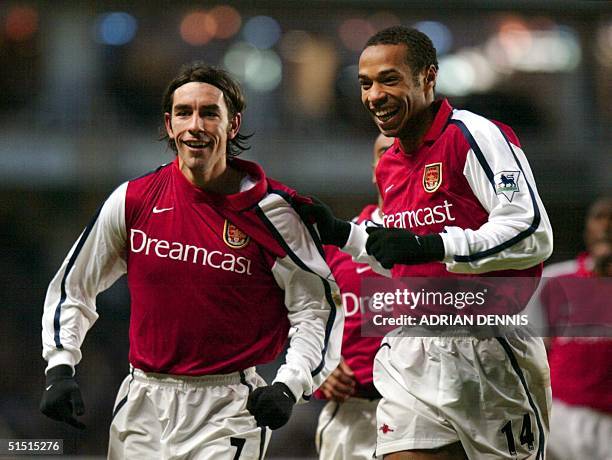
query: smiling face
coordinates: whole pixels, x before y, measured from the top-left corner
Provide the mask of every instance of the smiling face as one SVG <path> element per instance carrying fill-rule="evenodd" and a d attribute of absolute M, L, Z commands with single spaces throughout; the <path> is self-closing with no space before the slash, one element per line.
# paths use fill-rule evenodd
<path fill-rule="evenodd" d="M 175 142 L 178 154 L 179 167 L 188 180 L 197 185 L 202 184 L 221 175 L 226 169 L 227 140 L 235 138 L 240 126 L 241 117 L 239 113 L 230 117 L 223 93 L 220 89 L 207 83 L 195 82 L 189 82 L 177 88 L 173 93 L 172 108 L 172 113 L 165 113 L 165 126 L 169 138 Z"/>
<path fill-rule="evenodd" d="M 381 44 L 366 47 L 362 53 L 359 62 L 359 77 L 362 102 L 371 115 L 380 132 L 386 136 L 404 138 L 412 136 L 422 117 L 418 117 L 433 103 L 436 72 L 435 67 L 431 66 L 415 76 L 406 59 L 407 47 L 403 44 L 391 45 Z"/>

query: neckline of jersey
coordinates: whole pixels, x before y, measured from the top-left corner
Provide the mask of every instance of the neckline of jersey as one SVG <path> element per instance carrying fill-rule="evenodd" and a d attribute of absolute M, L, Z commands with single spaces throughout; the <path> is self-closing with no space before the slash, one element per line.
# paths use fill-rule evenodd
<path fill-rule="evenodd" d="M 225 207 L 237 211 L 241 211 L 252 207 L 258 203 L 265 195 L 267 190 L 267 182 L 265 174 L 261 166 L 256 163 L 236 158 L 229 160 L 231 166 L 239 170 L 247 173 L 256 184 L 247 190 L 228 195 L 220 194 L 203 190 L 193 184 L 183 175 L 178 165 L 178 157 L 173 163 L 173 172 L 177 183 L 194 202 L 205 202 L 215 206 Z"/>
<path fill-rule="evenodd" d="M 448 123 L 449 118 L 452 116 L 453 109 L 448 100 L 449 99 L 443 98 L 435 101 L 431 104 L 439 106 L 436 109 L 436 114 L 430 127 L 424 135 L 422 144 L 417 149 L 407 154 L 402 147 L 399 138 L 396 138 L 394 142 L 394 146 L 397 153 L 401 153 L 406 157 L 413 157 L 420 151 L 424 144 L 433 144 L 441 135 Z"/>

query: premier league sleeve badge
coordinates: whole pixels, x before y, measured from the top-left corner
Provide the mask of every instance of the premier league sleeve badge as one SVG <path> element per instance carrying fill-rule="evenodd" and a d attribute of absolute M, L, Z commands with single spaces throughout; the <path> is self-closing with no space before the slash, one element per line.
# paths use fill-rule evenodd
<path fill-rule="evenodd" d="M 502 171 L 495 174 L 494 177 L 494 181 L 495 191 L 497 195 L 503 195 L 507 198 L 509 202 L 513 202 L 512 201 L 514 194 L 520 191 L 518 185 L 520 171 Z"/>

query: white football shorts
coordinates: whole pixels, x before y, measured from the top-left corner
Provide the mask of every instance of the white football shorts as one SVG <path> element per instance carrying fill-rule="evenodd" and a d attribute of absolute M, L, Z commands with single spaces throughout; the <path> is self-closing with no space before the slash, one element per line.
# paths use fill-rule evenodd
<path fill-rule="evenodd" d="M 146 373 L 134 368 L 124 380 L 117 395 L 110 431 L 108 454 L 109 459 L 218 460 L 257 460 L 264 457 L 270 437 L 270 429 L 257 426 L 254 418 L 246 409 L 248 394 L 256 388 L 267 384 L 255 371 L 255 367 L 231 374 L 193 377 Z"/>
<path fill-rule="evenodd" d="M 437 448 L 460 441 L 468 457 L 481 460 L 517 459 L 543 459 L 548 433 L 551 402 L 550 375 L 545 348 L 541 338 L 512 336 L 502 338 L 404 337 L 385 337 L 374 362 L 374 384 L 383 397 L 377 408 L 377 454 L 381 455 L 405 450 Z"/>
<path fill-rule="evenodd" d="M 372 400 L 360 398 L 349 398 L 346 402 L 340 403 L 329 401 L 324 407 L 319 417 L 315 441 L 320 460 L 373 460 L 376 447 L 376 410 L 379 399 Z"/>

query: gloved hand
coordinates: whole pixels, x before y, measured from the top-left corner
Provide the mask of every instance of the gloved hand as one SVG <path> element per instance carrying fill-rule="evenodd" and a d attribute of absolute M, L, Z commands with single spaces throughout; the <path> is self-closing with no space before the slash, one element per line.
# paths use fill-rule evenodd
<path fill-rule="evenodd" d="M 84 405 L 79 387 L 72 374 L 72 368 L 67 365 L 58 365 L 48 370 L 46 377 L 46 387 L 41 400 L 40 407 L 41 412 L 47 416 L 55 420 L 67 423 L 76 428 L 80 429 L 84 429 L 85 425 L 75 418 L 75 414 L 79 416 L 84 414 Z"/>
<path fill-rule="evenodd" d="M 332 210 L 324 203 L 314 197 L 310 197 L 314 203 L 298 203 L 297 211 L 304 222 L 316 223 L 322 243 L 342 247 L 347 243 L 351 229 L 350 223 L 341 219 L 336 218 L 333 214 Z"/>
<path fill-rule="evenodd" d="M 247 410 L 255 417 L 258 426 L 266 426 L 273 430 L 280 428 L 288 422 L 291 415 L 292 409 L 296 401 L 294 396 L 290 389 L 283 383 L 277 382 L 272 385 L 258 388 L 253 391 L 249 396 L 247 403 Z"/>
<path fill-rule="evenodd" d="M 443 260 L 445 253 L 442 237 L 438 234 L 432 234 L 424 236 L 418 236 L 407 230 L 396 228 L 370 227 L 366 229 L 369 235 L 366 244 L 366 249 L 367 253 L 375 257 L 381 264 L 384 268 L 388 269 L 392 268 L 394 264 L 400 264 L 411 265 Z"/>

